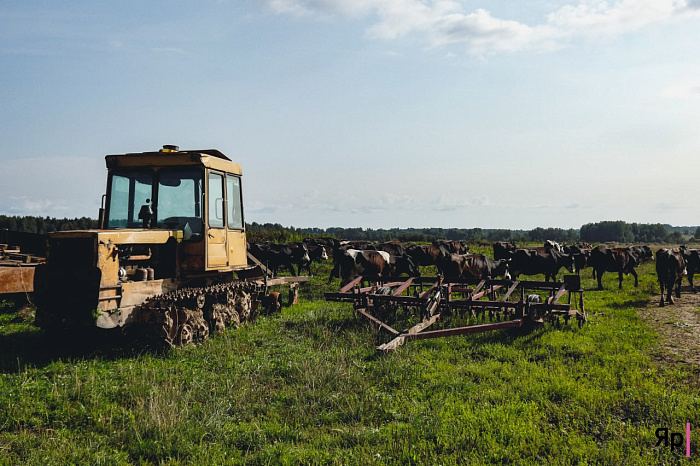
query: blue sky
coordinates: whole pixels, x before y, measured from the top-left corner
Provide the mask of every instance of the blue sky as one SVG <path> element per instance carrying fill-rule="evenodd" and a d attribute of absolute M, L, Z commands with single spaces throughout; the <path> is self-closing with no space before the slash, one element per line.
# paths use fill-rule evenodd
<path fill-rule="evenodd" d="M 187 149 L 217 148 L 243 166 L 246 220 L 304 227 L 343 227 L 573 228 L 600 220 L 696 225 L 700 149 L 700 0 L 554 1 L 310 0 L 61 2 L 0 0 L 0 171 L 0 215 L 96 216 L 105 184 L 104 154 L 155 150 L 168 143 Z"/>

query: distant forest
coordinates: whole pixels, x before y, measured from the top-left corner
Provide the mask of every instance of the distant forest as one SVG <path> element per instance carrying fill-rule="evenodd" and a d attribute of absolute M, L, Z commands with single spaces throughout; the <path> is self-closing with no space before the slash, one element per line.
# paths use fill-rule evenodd
<path fill-rule="evenodd" d="M 62 219 L 47 217 L 21 216 L 10 216 L 0 215 L 0 229 L 5 229 L 24 232 L 44 234 L 57 231 L 93 229 L 98 228 L 98 221 L 87 217 L 75 218 L 62 218 Z"/>
<path fill-rule="evenodd" d="M 404 242 L 427 242 L 440 239 L 462 240 L 472 242 L 510 241 L 521 242 L 542 242 L 549 239 L 559 242 L 569 242 L 584 241 L 593 243 L 610 241 L 630 243 L 665 242 L 679 243 L 700 240 L 700 227 L 692 226 L 675 227 L 670 225 L 629 223 L 622 221 L 604 221 L 582 225 L 581 229 L 538 228 L 527 230 L 493 229 L 472 228 L 468 229 L 452 228 L 402 228 L 382 229 L 360 228 L 297 228 L 268 223 L 260 224 L 255 222 L 246 225 L 248 238 L 252 241 L 273 241 L 277 242 L 296 241 L 311 237 L 332 237 L 353 240 L 387 241 L 396 240 Z M 97 220 L 84 217 L 78 218 L 62 218 L 0 215 L 0 229 L 44 234 L 56 231 L 94 229 L 98 227 Z"/>

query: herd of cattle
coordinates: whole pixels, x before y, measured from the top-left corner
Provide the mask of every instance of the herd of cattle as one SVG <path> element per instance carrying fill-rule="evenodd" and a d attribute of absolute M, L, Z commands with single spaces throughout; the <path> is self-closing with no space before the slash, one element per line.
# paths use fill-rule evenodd
<path fill-rule="evenodd" d="M 334 264 L 328 280 L 340 277 L 342 283 L 347 283 L 359 275 L 391 277 L 398 276 L 421 276 L 420 266 L 435 266 L 439 274 L 451 278 L 491 278 L 516 279 L 521 275 L 544 275 L 545 281 L 554 280 L 562 268 L 579 275 L 584 268 L 591 267 L 599 289 L 603 290 L 602 277 L 605 272 L 618 273 L 619 289 L 623 282 L 623 275 L 632 274 L 638 287 L 638 277 L 635 268 L 645 262 L 654 260 L 654 254 L 649 246 L 612 247 L 602 244 L 595 247 L 586 243 L 561 245 L 553 241 L 546 241 L 542 247 L 518 248 L 514 242 L 493 242 L 493 258 L 483 254 L 469 253 L 469 247 L 464 241 L 441 240 L 428 244 L 404 244 L 397 242 L 344 241 L 331 238 L 314 238 L 299 242 L 281 244 L 267 243 L 249 243 L 249 251 L 276 275 L 280 267 L 287 268 L 293 276 L 306 270 L 311 274 L 311 263 L 332 259 Z M 686 276 L 694 293 L 693 274 L 700 269 L 700 250 L 682 247 L 673 249 L 661 249 L 656 252 L 656 269 L 661 291 L 661 307 L 667 302 L 673 303 L 673 292 L 679 297 L 682 278 Z"/>

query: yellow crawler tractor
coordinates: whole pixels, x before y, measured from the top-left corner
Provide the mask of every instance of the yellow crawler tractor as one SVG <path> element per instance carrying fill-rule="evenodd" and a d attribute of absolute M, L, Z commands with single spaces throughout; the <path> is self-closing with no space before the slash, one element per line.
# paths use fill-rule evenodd
<path fill-rule="evenodd" d="M 217 150 L 181 150 L 176 146 L 165 146 L 159 151 L 105 156 L 108 175 L 106 192 L 100 212 L 100 230 L 55 232 L 49 236 L 46 263 L 37 267 L 34 283 L 37 325 L 47 330 L 73 330 L 88 327 L 138 329 L 138 334 L 173 345 L 195 342 L 229 325 L 237 325 L 253 317 L 257 308 L 257 295 L 262 283 L 260 266 L 248 266 L 241 186 L 241 167 Z"/>

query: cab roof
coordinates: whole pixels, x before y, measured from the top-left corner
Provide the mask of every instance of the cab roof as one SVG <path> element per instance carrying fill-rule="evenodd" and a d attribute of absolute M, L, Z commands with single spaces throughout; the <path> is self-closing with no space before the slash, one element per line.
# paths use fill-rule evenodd
<path fill-rule="evenodd" d="M 217 149 L 185 150 L 162 150 L 156 151 L 140 152 L 121 154 L 111 154 L 117 156 L 163 156 L 179 154 L 191 155 L 204 154 L 219 158 L 228 161 L 233 161 Z"/>
<path fill-rule="evenodd" d="M 241 168 L 239 164 L 234 162 L 220 151 L 216 149 L 180 150 L 175 146 L 164 146 L 162 150 L 136 153 L 114 154 L 105 156 L 107 168 L 109 169 L 117 167 L 153 167 L 191 165 L 197 165 L 233 173 L 241 174 Z"/>

